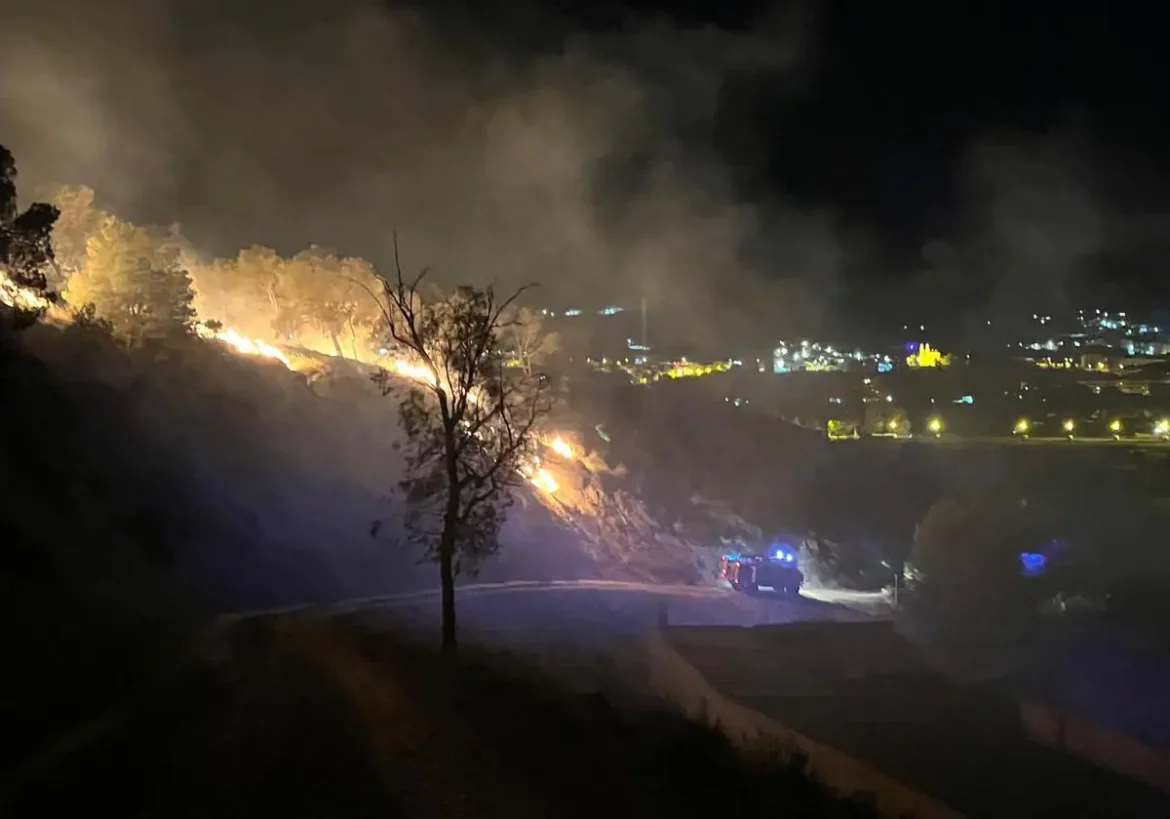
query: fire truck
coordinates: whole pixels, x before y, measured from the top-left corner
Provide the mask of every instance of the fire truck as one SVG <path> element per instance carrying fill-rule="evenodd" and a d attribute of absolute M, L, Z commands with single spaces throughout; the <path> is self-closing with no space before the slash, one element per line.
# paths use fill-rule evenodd
<path fill-rule="evenodd" d="M 798 595 L 804 579 L 803 574 L 799 568 L 796 551 L 787 545 L 776 544 L 764 552 L 755 554 L 727 553 L 721 557 L 721 576 L 735 591 L 750 592 L 769 589 L 777 593 L 793 596 Z"/>

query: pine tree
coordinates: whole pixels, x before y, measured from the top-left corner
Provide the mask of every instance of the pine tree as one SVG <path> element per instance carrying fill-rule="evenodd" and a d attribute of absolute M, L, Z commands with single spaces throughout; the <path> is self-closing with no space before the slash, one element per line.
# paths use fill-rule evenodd
<path fill-rule="evenodd" d="M 97 317 L 109 322 L 116 335 L 131 346 L 190 333 L 195 321 L 194 296 L 190 275 L 180 266 L 178 249 L 158 242 L 149 231 L 109 216 L 87 242 L 85 265 L 71 279 L 65 294 L 66 300 L 76 307 L 92 304 Z"/>

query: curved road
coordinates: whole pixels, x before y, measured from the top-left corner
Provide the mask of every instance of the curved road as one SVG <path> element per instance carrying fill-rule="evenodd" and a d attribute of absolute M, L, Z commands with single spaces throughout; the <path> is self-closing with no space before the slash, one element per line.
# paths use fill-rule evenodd
<path fill-rule="evenodd" d="M 868 614 L 879 614 L 886 607 L 887 597 L 881 592 L 867 592 L 806 588 L 799 599 L 741 595 L 721 586 L 689 585 L 673 585 L 620 581 L 592 580 L 563 580 L 559 581 L 517 581 L 461 585 L 456 588 L 458 600 L 520 593 L 585 591 L 639 593 L 671 598 L 698 599 L 737 603 L 749 606 L 785 603 L 792 604 L 810 603 L 814 609 L 817 603 L 850 609 Z M 439 598 L 439 589 L 428 589 L 418 591 L 344 600 L 328 604 L 302 604 L 277 608 L 224 614 L 218 620 L 226 624 L 254 618 L 301 613 L 311 613 L 317 616 L 328 617 L 428 602 Z"/>

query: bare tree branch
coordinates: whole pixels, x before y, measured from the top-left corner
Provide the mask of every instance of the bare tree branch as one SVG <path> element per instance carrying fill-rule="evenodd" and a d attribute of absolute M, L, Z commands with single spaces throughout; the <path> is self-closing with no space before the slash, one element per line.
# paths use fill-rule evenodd
<path fill-rule="evenodd" d="M 454 647 L 454 576 L 461 570 L 475 571 L 481 561 L 497 550 L 499 533 L 512 493 L 539 464 L 534 456 L 537 424 L 550 407 L 543 379 L 531 375 L 507 373 L 500 357 L 500 328 L 510 327 L 512 308 L 528 285 L 501 300 L 492 287 L 463 286 L 444 293 L 421 292 L 426 270 L 411 279 L 403 272 L 396 235 L 394 279 L 382 278 L 383 292 L 379 304 L 390 346 L 413 367 L 417 361 L 424 372 L 412 372 L 400 364 L 401 375 L 381 371 L 376 378 L 387 394 L 396 378 L 415 376 L 418 384 L 401 399 L 399 415 L 409 443 L 403 450 L 407 473 L 399 488 L 407 508 L 407 537 L 439 564 L 443 601 L 443 641 L 445 647 Z"/>

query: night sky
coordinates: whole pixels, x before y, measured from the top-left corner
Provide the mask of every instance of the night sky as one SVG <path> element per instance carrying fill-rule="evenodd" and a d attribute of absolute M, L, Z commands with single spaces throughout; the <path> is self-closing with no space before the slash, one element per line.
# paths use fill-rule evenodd
<path fill-rule="evenodd" d="M 454 0 L 429 7 L 452 29 L 474 29 L 522 48 L 555 52 L 579 28 L 608 32 L 630 27 L 631 17 L 663 15 L 682 28 L 710 26 L 789 44 L 794 20 L 801 22 L 800 68 L 732 70 L 723 77 L 714 116 L 684 128 L 691 151 L 713 150 L 731 171 L 738 194 L 755 204 L 779 201 L 832 213 L 845 248 L 844 285 L 835 288 L 835 310 L 848 322 L 872 312 L 876 296 L 893 324 L 922 315 L 947 318 L 974 296 L 991 315 L 1016 297 L 989 297 L 1001 277 L 1013 277 L 1016 260 L 1009 259 L 1002 273 L 979 261 L 952 269 L 934 262 L 939 244 L 962 250 L 980 243 L 988 221 L 1012 220 L 1016 212 L 990 217 L 974 213 L 969 169 L 973 147 L 989 143 L 1023 156 L 1003 173 L 1035 188 L 1029 211 L 1061 211 L 1063 186 L 1045 186 L 1052 173 L 1072 178 L 1105 223 L 1100 240 L 1070 261 L 1066 245 L 1078 245 L 1078 224 L 1058 216 L 1039 230 L 1059 261 L 1049 268 L 1019 275 L 1059 280 L 1056 307 L 1101 303 L 1119 306 L 1170 299 L 1162 271 L 1170 209 L 1166 79 L 1156 9 L 1152 4 L 971 1 L 866 3 L 841 0 L 813 4 L 668 2 L 613 5 L 558 3 L 563 19 L 538 26 L 526 14 L 467 9 Z M 957 288 L 936 283 L 957 277 L 977 279 L 985 287 Z M 1055 300 L 1042 296 L 1033 303 L 1017 304 L 1019 312 L 1052 308 Z M 1027 166 L 1050 159 L 1058 166 L 1029 177 Z"/>
<path fill-rule="evenodd" d="M 779 108 L 770 129 L 776 136 L 774 161 L 768 170 L 779 186 L 803 198 L 828 201 L 854 219 L 877 224 L 896 235 L 919 241 L 947 228 L 962 195 L 954 189 L 956 166 L 970 142 L 993 130 L 1017 130 L 1042 133 L 1062 127 L 1083 128 L 1103 151 L 1143 162 L 1165 159 L 1165 73 L 1159 70 L 1155 26 L 1123 4 L 1073 3 L 976 2 L 829 3 L 822 19 L 822 61 L 811 93 Z M 794 154 L 808 158 L 806 163 L 786 163 L 781 157 Z"/>
<path fill-rule="evenodd" d="M 725 301 L 733 320 L 771 322 L 768 305 L 783 302 L 783 320 L 813 312 L 831 323 L 924 316 L 978 327 L 987 313 L 1061 309 L 1093 303 L 1170 303 L 1162 266 L 1170 247 L 1167 104 L 1157 7 L 1151 3 L 966 2 L 644 3 L 473 3 L 468 0 L 342 1 L 116 0 L 89 15 L 62 0 L 15 6 L 0 40 L 0 141 L 12 147 L 27 179 L 90 183 L 106 205 L 139 221 L 177 223 L 207 253 L 227 254 L 257 241 L 289 252 L 314 242 L 384 261 L 391 226 L 438 268 L 487 268 L 492 278 L 539 278 L 552 299 L 678 291 L 685 302 Z"/>
<path fill-rule="evenodd" d="M 1147 3 L 1012 2 L 1008 0 L 898 0 L 888 3 L 836 1 L 812 5 L 814 24 L 807 82 L 795 93 L 788 84 L 755 72 L 729 78 L 714 127 L 715 140 L 727 162 L 742 165 L 742 186 L 754 196 L 788 196 L 805 205 L 831 207 L 849 222 L 874 228 L 893 251 L 917 253 L 922 244 L 953 229 L 961 216 L 963 194 L 957 180 L 965 151 L 976 139 L 999 132 L 1043 135 L 1063 130 L 1078 133 L 1111 166 L 1143 189 L 1124 205 L 1167 208 L 1165 175 L 1170 168 L 1167 76 L 1155 6 Z M 634 3 L 638 8 L 667 14 L 685 24 L 748 29 L 776 3 L 668 3 Z M 743 163 L 738 149 L 751 144 L 752 163 Z M 899 275 L 899 268 L 878 266 L 872 273 Z"/>

